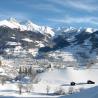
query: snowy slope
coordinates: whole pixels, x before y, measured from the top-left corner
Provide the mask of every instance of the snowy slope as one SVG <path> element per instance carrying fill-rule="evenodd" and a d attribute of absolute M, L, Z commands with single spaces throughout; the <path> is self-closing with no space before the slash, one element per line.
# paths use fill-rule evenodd
<path fill-rule="evenodd" d="M 41 77 L 42 81 L 46 81 L 50 83 L 50 82 L 56 84 L 56 83 L 59 84 L 67 84 L 68 82 L 68 84 L 72 81 L 77 82 L 75 83 L 87 82 L 87 80 L 90 80 L 95 81 L 96 85 L 98 85 L 98 80 L 97 76 L 98 72 L 98 69 L 90 68 L 92 69 L 80 69 L 82 68 L 78 69 L 75 69 L 71 67 L 68 67 L 64 69 L 53 69 L 47 72 L 42 74 Z"/>
<path fill-rule="evenodd" d="M 68 95 L 60 97 L 58 98 L 98 98 L 98 86 L 91 88 L 88 89 L 75 94 Z"/>

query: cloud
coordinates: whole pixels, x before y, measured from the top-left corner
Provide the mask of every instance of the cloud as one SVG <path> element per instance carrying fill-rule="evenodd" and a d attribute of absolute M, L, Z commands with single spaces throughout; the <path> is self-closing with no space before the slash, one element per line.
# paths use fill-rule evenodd
<path fill-rule="evenodd" d="M 33 11 L 47 11 L 56 13 L 60 13 L 64 10 L 62 9 L 58 6 L 55 4 L 57 2 L 53 3 L 49 1 L 53 1 L 52 0 L 48 1 L 49 0 L 42 0 L 42 2 L 40 2 L 37 0 L 35 1 L 37 2 L 30 0 L 27 1 L 29 2 L 22 0 L 15 0 L 16 3 L 24 6 L 24 7 Z"/>
<path fill-rule="evenodd" d="M 83 23 L 87 23 L 86 24 L 88 23 L 98 25 L 98 18 L 96 17 L 87 16 L 85 17 L 75 17 L 65 16 L 65 18 L 61 19 L 55 19 L 51 18 L 47 20 L 49 21 L 59 23 L 65 24 L 63 23 L 67 24 L 78 23 L 76 24 L 81 23 L 79 24 Z"/>
<path fill-rule="evenodd" d="M 89 12 L 97 11 L 98 7 L 98 4 L 97 6 L 98 1 L 97 3 L 96 4 L 96 0 L 95 1 L 93 0 L 50 0 L 50 2 L 64 7 L 73 8 L 73 10 L 81 10 Z"/>
<path fill-rule="evenodd" d="M 71 0 L 69 0 L 67 3 L 72 7 L 78 9 L 90 12 L 97 11 L 98 7 L 95 2 L 91 2 L 87 0 L 88 1 L 84 0 L 86 1 L 80 0 L 82 1 L 76 0 L 76 2 L 74 2 Z"/>
<path fill-rule="evenodd" d="M 33 4 L 29 5 L 29 8 L 41 11 L 48 11 L 56 13 L 61 13 L 62 11 L 63 10 L 59 8 L 52 4 L 42 4 L 32 5 Z"/>
<path fill-rule="evenodd" d="M 0 19 L 6 19 L 12 17 L 22 20 L 27 20 L 27 15 L 24 14 L 20 12 L 7 11 L 5 12 L 6 11 L 1 11 L 0 15 Z"/>
<path fill-rule="evenodd" d="M 97 7 L 98 1 L 96 0 L 39 0 L 41 1 L 37 0 L 10 0 L 13 5 L 14 6 L 7 6 L 9 7 L 1 6 L 0 9 L 0 16 L 3 17 L 15 17 L 23 20 L 23 19 L 27 20 L 28 18 L 34 20 L 32 21 L 37 21 L 43 24 L 44 23 L 52 24 L 56 23 L 63 24 L 69 24 L 67 25 L 74 23 L 79 24 L 83 23 L 81 24 L 92 24 L 97 26 L 98 24 L 98 20 L 97 16 L 98 16 L 97 12 L 98 6 Z M 9 2 L 8 5 L 10 5 Z"/>

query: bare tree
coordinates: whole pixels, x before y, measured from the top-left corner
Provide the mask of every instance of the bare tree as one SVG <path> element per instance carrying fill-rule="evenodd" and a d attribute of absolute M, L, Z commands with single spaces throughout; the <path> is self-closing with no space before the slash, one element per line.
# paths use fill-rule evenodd
<path fill-rule="evenodd" d="M 59 87 L 59 88 L 55 90 L 54 94 L 59 95 L 64 95 L 65 94 L 65 90 L 61 87 Z"/>
<path fill-rule="evenodd" d="M 73 87 L 69 87 L 68 94 L 70 94 L 74 93 L 74 88 Z"/>
<path fill-rule="evenodd" d="M 7 77 L 5 76 L 0 76 L 0 81 L 3 86 L 6 82 L 7 80 Z"/>
<path fill-rule="evenodd" d="M 31 84 L 27 84 L 26 87 L 26 92 L 31 93 L 29 92 L 33 91 L 33 84 L 29 83 Z"/>
<path fill-rule="evenodd" d="M 22 83 L 18 83 L 19 94 L 22 94 L 22 90 L 23 86 Z"/>
<path fill-rule="evenodd" d="M 47 85 L 46 90 L 47 94 L 49 94 L 50 89 L 49 85 Z"/>
<path fill-rule="evenodd" d="M 2 83 L 3 86 L 6 82 L 6 81 L 3 77 L 1 81 Z"/>

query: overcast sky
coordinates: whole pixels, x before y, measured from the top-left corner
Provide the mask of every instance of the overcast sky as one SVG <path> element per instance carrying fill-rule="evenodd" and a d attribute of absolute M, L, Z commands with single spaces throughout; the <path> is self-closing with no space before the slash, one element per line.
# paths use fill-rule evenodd
<path fill-rule="evenodd" d="M 45 25 L 53 27 L 62 26 L 66 27 L 70 26 L 79 27 L 93 27 L 97 28 L 98 26 L 98 0 L 0 0 L 0 19 L 6 19 L 10 17 L 13 17 L 19 20 L 30 20 L 36 24 L 41 25 Z"/>

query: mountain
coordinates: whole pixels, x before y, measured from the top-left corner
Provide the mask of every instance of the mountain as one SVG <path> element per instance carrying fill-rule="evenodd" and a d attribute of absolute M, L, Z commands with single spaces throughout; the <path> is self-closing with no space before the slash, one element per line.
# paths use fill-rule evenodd
<path fill-rule="evenodd" d="M 0 21 L 0 26 L 4 26 L 14 29 L 20 29 L 22 31 L 34 31 L 43 33 L 47 33 L 51 35 L 52 36 L 54 36 L 54 31 L 53 33 L 52 28 L 45 26 L 39 26 L 35 24 L 30 21 L 28 21 L 24 24 L 23 24 L 19 22 L 14 18 L 8 18 L 10 19 Z"/>
<path fill-rule="evenodd" d="M 90 65 L 88 66 L 95 64 L 97 60 L 98 50 L 97 52 L 98 46 L 98 31 L 94 29 L 89 28 L 83 29 L 70 29 L 70 27 L 68 31 L 68 28 L 62 31 L 60 29 L 61 33 L 60 31 L 58 35 L 58 32 L 57 35 L 55 34 L 56 36 L 53 38 L 52 43 L 53 43 L 52 47 L 48 46 L 44 47 L 41 47 L 39 50 L 39 52 L 45 52 L 43 53 L 47 52 L 52 54 L 51 57 L 54 58 L 59 59 L 59 55 L 64 61 L 70 60 L 69 59 L 69 57 L 72 58 L 71 60 L 74 61 L 75 59 L 77 63 L 78 61 L 78 66 L 79 64 L 80 66 L 84 66 L 88 65 L 86 66 Z M 71 57 L 66 56 L 65 55 L 69 55 L 71 54 L 72 55 Z M 73 65 L 77 65 L 77 64 L 72 64 Z M 66 54 L 64 55 L 64 53 Z M 73 63 L 75 62 L 71 62 Z"/>
<path fill-rule="evenodd" d="M 15 19 L 11 18 L 9 19 L 0 21 L 0 37 L 1 35 L 0 42 L 0 52 L 1 56 L 4 55 L 4 58 L 9 56 L 12 57 L 20 57 L 20 54 L 22 54 L 21 56 L 27 53 L 28 53 L 28 56 L 32 57 L 33 55 L 33 59 L 37 59 L 35 60 L 41 59 L 39 60 L 44 59 L 48 60 L 48 63 L 52 63 L 51 64 L 55 62 L 63 65 L 70 66 L 80 66 L 84 67 L 85 66 L 89 67 L 96 64 L 97 63 L 98 55 L 98 50 L 97 52 L 98 46 L 98 31 L 97 29 L 89 28 L 79 28 L 79 29 L 71 27 L 68 28 L 60 27 L 56 29 L 50 28 L 52 27 L 43 26 L 39 26 L 30 21 L 25 22 L 27 23 L 19 22 Z"/>

